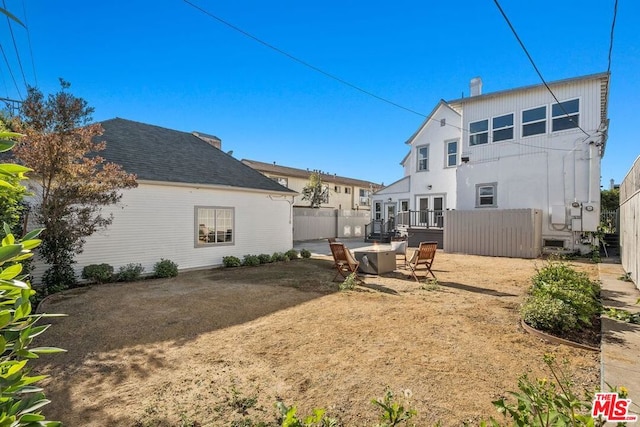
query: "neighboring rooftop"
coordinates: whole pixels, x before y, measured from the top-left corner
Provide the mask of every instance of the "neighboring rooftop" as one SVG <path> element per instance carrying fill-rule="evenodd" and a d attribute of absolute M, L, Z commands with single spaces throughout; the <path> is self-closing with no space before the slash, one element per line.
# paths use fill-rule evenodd
<path fill-rule="evenodd" d="M 300 169 L 278 165 L 275 163 L 267 163 L 246 159 L 242 159 L 241 162 L 250 167 L 258 171 L 284 177 L 297 177 L 307 179 L 313 171 L 308 169 Z M 364 188 L 374 187 L 374 190 L 383 186 L 377 183 L 345 177 L 339 176 L 320 171 L 321 179 L 325 182 L 347 184 Z"/>
<path fill-rule="evenodd" d="M 115 118 L 101 122 L 104 132 L 102 136 L 96 137 L 96 141 L 106 141 L 106 149 L 99 154 L 110 162 L 120 164 L 125 171 L 136 174 L 139 180 L 225 186 L 255 189 L 259 190 L 292 193 L 296 193 L 270 179 L 191 133 L 183 132 L 119 118 Z"/>

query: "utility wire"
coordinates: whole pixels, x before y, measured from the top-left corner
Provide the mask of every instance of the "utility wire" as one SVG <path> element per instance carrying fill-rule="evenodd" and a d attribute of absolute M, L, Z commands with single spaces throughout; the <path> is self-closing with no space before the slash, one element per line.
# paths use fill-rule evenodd
<path fill-rule="evenodd" d="M 19 88 L 8 60 L 3 47 L 1 43 L 0 44 L 0 50 L 1 52 L 8 69 L 11 77 L 18 93 L 20 100 L 22 100 L 22 96 L 20 92 Z"/>
<path fill-rule="evenodd" d="M 32 46 L 30 34 L 30 28 L 27 19 L 27 15 L 25 3 L 25 0 L 22 0 L 24 19 L 25 25 L 27 32 L 27 38 L 28 42 L 29 50 L 33 72 L 35 84 L 36 88 L 38 85 L 37 75 L 36 72 L 35 63 Z"/>
<path fill-rule="evenodd" d="M 559 106 L 563 112 L 569 119 L 573 123 L 586 135 L 589 137 L 590 135 L 575 122 L 567 112 L 564 107 L 560 102 L 547 83 L 535 63 L 524 44 L 518 35 L 515 29 L 504 11 L 500 5 L 498 0 L 494 0 L 494 2 L 516 38 L 529 60 L 542 82 Z"/>
<path fill-rule="evenodd" d="M 616 21 L 618 5 L 618 0 L 615 0 L 614 7 L 613 17 L 612 22 L 610 34 L 610 42 L 608 54 L 608 60 L 607 73 L 610 73 L 612 58 L 612 54 L 614 38 L 614 32 Z"/>
<path fill-rule="evenodd" d="M 321 69 L 305 61 L 300 59 L 277 47 L 269 43 L 264 41 L 248 32 L 240 28 L 187 0 L 183 0 L 184 2 L 208 16 L 251 39 L 287 57 L 292 60 L 343 84 L 374 98 L 401 109 L 422 117 L 426 117 L 426 115 L 410 108 L 406 107 L 368 91 L 337 76 Z"/>
<path fill-rule="evenodd" d="M 21 61 L 17 45 L 9 16 L 6 16 L 7 21 L 14 47 L 14 49 L 16 53 L 17 59 L 22 76 L 25 87 L 25 88 L 28 86 Z M 5 9 L 6 11 L 6 4 L 5 0 L 2 0 L 4 10 Z"/>
<path fill-rule="evenodd" d="M 345 85 L 386 103 L 432 121 L 441 122 L 417 111 L 401 105 L 363 89 L 358 86 L 308 63 L 269 43 L 264 41 L 248 32 L 223 19 L 195 4 L 188 0 L 182 0 L 195 9 L 208 16 L 251 39 L 289 58 L 290 59 Z M 550 147 L 543 147 L 512 141 L 505 141 L 505 143 L 510 143 L 527 147 L 558 151 L 572 151 L 567 149 L 562 149 Z M 564 110 L 560 102 L 551 91 L 549 87 L 538 71 L 543 82 L 560 107 Z M 463 132 L 470 132 L 469 130 L 447 122 L 445 125 L 453 127 Z M 488 139 L 493 140 L 492 135 L 488 134 Z M 581 128 L 579 129 L 589 137 L 589 135 Z M 564 114 L 569 116 L 565 109 Z M 571 123 L 575 123 L 571 118 Z"/>

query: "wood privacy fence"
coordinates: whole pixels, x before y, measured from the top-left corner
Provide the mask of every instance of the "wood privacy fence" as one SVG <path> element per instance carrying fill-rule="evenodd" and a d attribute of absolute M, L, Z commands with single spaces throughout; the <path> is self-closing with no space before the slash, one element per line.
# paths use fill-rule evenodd
<path fill-rule="evenodd" d="M 622 266 L 639 289 L 640 289 L 640 276 L 639 272 L 640 268 L 640 156 L 634 163 L 634 164 L 624 179 L 620 187 L 620 235 L 621 257 Z"/>
<path fill-rule="evenodd" d="M 491 256 L 526 258 L 536 258 L 541 254 L 542 236 L 542 211 L 537 209 L 515 209 L 511 210 L 445 211 L 444 230 L 444 248 L 446 252 Z"/>
<path fill-rule="evenodd" d="M 365 225 L 370 222 L 370 211 L 341 210 L 329 208 L 324 208 L 316 209 L 300 207 L 293 207 L 293 241 L 301 241 L 336 237 L 340 238 L 361 237 L 365 237 Z"/>

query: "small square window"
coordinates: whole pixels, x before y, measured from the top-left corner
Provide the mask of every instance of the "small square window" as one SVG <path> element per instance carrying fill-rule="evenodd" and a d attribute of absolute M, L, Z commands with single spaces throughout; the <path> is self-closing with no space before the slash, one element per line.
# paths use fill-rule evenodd
<path fill-rule="evenodd" d="M 488 119 L 470 123 L 469 126 L 470 136 L 469 143 L 471 146 L 484 144 L 488 144 Z"/>
<path fill-rule="evenodd" d="M 480 184 L 476 185 L 476 207 L 497 207 L 497 183 L 489 183 L 487 184 Z"/>

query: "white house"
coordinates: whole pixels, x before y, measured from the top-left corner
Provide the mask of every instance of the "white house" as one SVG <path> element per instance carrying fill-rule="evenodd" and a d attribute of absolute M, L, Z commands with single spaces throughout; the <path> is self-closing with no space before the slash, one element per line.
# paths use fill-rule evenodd
<path fill-rule="evenodd" d="M 480 79 L 472 80 L 471 96 L 448 102 L 441 101 L 410 140 L 410 151 L 403 161 L 405 177 L 373 195 L 372 219 L 388 220 L 395 208 L 407 213 L 398 215 L 398 223 L 413 227 L 442 227 L 439 219 L 447 209 L 476 210 L 536 209 L 542 212 L 541 246 L 548 251 L 562 251 L 587 250 L 591 241 L 589 233 L 596 231 L 599 222 L 600 202 L 600 163 L 604 150 L 608 126 L 606 97 L 609 79 L 607 72 L 548 83 L 549 89 L 542 84 L 485 94 L 481 93 L 482 83 Z"/>
<path fill-rule="evenodd" d="M 83 253 L 76 257 L 76 272 L 89 264 L 109 263 L 116 268 L 131 263 L 141 263 L 146 272 L 152 272 L 153 265 L 162 258 L 176 262 L 181 270 L 221 265 L 223 256 L 233 255 L 241 258 L 246 254 L 283 252 L 292 248 L 292 225 L 291 204 L 296 193 L 280 185 L 220 150 L 220 140 L 210 135 L 183 132 L 117 118 L 101 122 L 105 132 L 98 140 L 106 142 L 106 149 L 100 154 L 108 161 L 122 165 L 124 170 L 137 175 L 138 188 L 124 191 L 121 203 L 104 210 L 114 215 L 113 223 L 105 230 L 87 238 Z"/>

